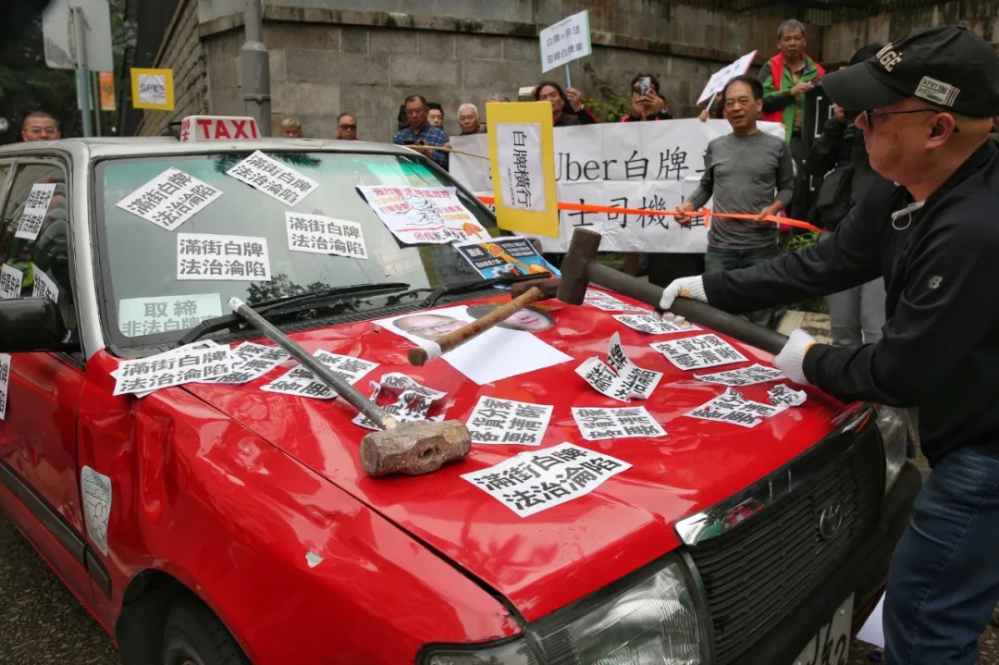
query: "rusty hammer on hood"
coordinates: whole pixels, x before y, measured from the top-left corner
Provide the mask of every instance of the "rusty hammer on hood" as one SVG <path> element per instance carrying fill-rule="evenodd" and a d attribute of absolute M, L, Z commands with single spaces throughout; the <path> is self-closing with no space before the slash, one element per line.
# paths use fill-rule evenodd
<path fill-rule="evenodd" d="M 522 282 L 512 286 L 512 293 L 533 287 L 540 288 L 547 298 L 554 296 L 559 300 L 568 304 L 582 305 L 590 283 L 612 290 L 658 308 L 663 292 L 662 288 L 597 262 L 597 255 L 602 235 L 588 229 L 576 228 L 573 234 L 568 251 L 561 263 L 561 278 Z M 776 354 L 782 350 L 787 341 L 787 337 L 777 332 L 754 324 L 747 320 L 712 307 L 706 303 L 678 296 L 671 308 L 672 312 L 692 322 L 712 329 L 760 349 Z"/>
<path fill-rule="evenodd" d="M 399 422 L 385 414 L 382 409 L 270 323 L 238 298 L 231 298 L 228 303 L 233 311 L 287 352 L 330 388 L 383 430 L 364 435 L 360 447 L 360 457 L 363 469 L 371 476 L 382 476 L 396 473 L 419 475 L 437 470 L 446 462 L 463 458 L 470 450 L 470 433 L 463 423 L 456 421 L 433 422 L 429 421 Z"/>

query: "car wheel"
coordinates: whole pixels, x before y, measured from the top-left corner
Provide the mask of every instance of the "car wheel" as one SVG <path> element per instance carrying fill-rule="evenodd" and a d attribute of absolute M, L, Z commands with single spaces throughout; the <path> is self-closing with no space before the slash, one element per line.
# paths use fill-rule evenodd
<path fill-rule="evenodd" d="M 164 665 L 251 665 L 249 661 L 235 640 L 219 619 L 205 605 L 193 600 L 182 600 L 170 610 L 164 629 Z"/>

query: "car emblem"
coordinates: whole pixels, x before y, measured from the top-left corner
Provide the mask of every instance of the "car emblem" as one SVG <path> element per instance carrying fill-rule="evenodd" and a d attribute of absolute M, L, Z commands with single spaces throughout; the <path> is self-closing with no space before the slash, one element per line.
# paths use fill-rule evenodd
<path fill-rule="evenodd" d="M 820 516 L 819 523 L 819 534 L 823 540 L 829 540 L 835 537 L 838 533 L 842 525 L 843 519 L 843 508 L 841 503 L 835 503 L 824 508 Z"/>

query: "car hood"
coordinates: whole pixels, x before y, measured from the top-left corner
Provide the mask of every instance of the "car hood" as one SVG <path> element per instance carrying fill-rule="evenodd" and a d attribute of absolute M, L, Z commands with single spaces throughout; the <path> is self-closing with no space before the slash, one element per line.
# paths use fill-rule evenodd
<path fill-rule="evenodd" d="M 266 392 L 258 389 L 297 363 L 291 360 L 257 381 L 241 386 L 188 384 L 187 389 L 397 524 L 401 528 L 507 598 L 527 620 L 536 619 L 610 583 L 681 545 L 673 527 L 676 521 L 727 498 L 785 464 L 829 433 L 845 406 L 809 386 L 806 404 L 786 411 L 752 429 L 692 418 L 682 414 L 724 392 L 724 386 L 701 382 L 672 365 L 648 345 L 674 336 L 651 336 L 623 327 L 608 313 L 589 306 L 570 306 L 551 301 L 547 307 L 558 325 L 535 336 L 573 357 L 571 362 L 479 386 L 439 358 L 422 367 L 409 366 L 406 355 L 414 344 L 369 322 L 352 323 L 291 335 L 309 352 L 319 349 L 378 362 L 379 366 L 356 384 L 363 394 L 371 394 L 370 382 L 389 372 L 401 372 L 448 395 L 446 418 L 464 422 L 482 394 L 556 407 L 541 447 L 571 442 L 631 463 L 631 468 L 605 481 L 594 492 L 523 519 L 460 475 L 491 466 L 532 448 L 514 445 L 474 445 L 468 457 L 426 476 L 367 477 L 359 461 L 359 442 L 368 431 L 351 422 L 357 412 L 342 399 L 325 401 Z M 575 425 L 569 407 L 619 407 L 625 404 L 600 395 L 573 371 L 582 361 L 593 356 L 605 358 L 612 333 L 619 332 L 625 352 L 639 366 L 665 373 L 649 401 L 632 400 L 632 405 L 644 405 L 669 433 L 666 437 L 586 442 Z M 758 362 L 771 365 L 772 355 L 727 338 L 751 361 L 719 368 L 734 369 Z M 747 398 L 766 403 L 769 383 L 741 388 Z"/>

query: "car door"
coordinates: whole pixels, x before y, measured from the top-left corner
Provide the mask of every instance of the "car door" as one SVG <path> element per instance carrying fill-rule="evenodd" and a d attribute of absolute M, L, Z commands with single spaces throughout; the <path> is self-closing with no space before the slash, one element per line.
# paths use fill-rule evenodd
<path fill-rule="evenodd" d="M 44 544 L 35 543 L 68 580 L 79 579 L 79 570 L 73 568 L 72 560 L 84 561 L 84 521 L 81 509 L 76 440 L 76 416 L 85 380 L 82 352 L 65 353 L 11 353 L 6 412 L 0 424 L 0 479 L 13 490 L 36 518 L 72 556 L 60 551 L 44 552 Z M 70 253 L 68 167 L 57 157 L 25 157 L 7 165 L 8 179 L 0 224 L 0 256 L 4 274 L 0 281 L 0 297 L 47 296 L 57 302 L 71 339 L 78 336 Z M 10 287 L 20 281 L 19 291 Z"/>

